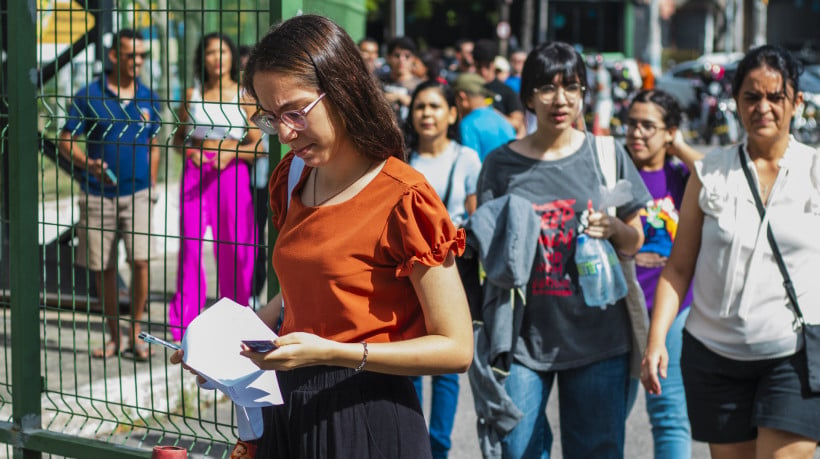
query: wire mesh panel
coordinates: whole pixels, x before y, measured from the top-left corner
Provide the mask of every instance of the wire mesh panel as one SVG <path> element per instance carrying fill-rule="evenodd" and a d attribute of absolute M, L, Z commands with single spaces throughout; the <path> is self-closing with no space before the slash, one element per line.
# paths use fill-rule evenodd
<path fill-rule="evenodd" d="M 233 406 L 223 394 L 198 389 L 193 376 L 168 363 L 168 349 L 149 346 L 134 336 L 141 329 L 171 341 L 179 341 L 185 325 L 218 297 L 229 296 L 244 306 L 265 293 L 250 277 L 239 279 L 239 271 L 253 272 L 257 252 L 264 254 L 264 241 L 257 235 L 250 177 L 256 166 L 255 155 L 266 153 L 256 130 L 249 126 L 240 88 L 238 45 L 252 45 L 268 27 L 268 1 L 46 0 L 38 2 L 39 126 L 42 154 L 39 163 L 39 248 L 36 256 L 42 260 L 41 313 L 42 360 L 44 381 L 42 426 L 46 430 L 144 450 L 156 445 L 178 445 L 208 457 L 226 457 L 235 438 Z M 202 36 L 213 33 L 218 43 L 229 42 L 235 46 L 208 48 Z M 195 306 L 174 314 L 174 302 L 181 298 Z M 191 93 L 198 102 L 198 124 L 193 123 Z M 244 220 L 224 221 L 228 213 L 247 216 Z M 177 280 L 182 272 L 192 274 L 193 282 Z M 238 239 L 235 234 L 248 227 L 247 236 Z M 224 213 L 213 219 L 210 210 Z"/>
<path fill-rule="evenodd" d="M 265 280 L 268 155 L 268 142 L 248 120 L 256 105 L 245 98 L 240 82 L 243 51 L 269 29 L 271 15 L 291 16 L 303 10 L 302 1 L 238 0 L 40 0 L 28 3 L 0 0 L 0 39 L 3 68 L 0 77 L 0 329 L 4 354 L 0 369 L 0 458 L 42 451 L 46 457 L 148 457 L 154 445 L 181 445 L 198 457 L 227 457 L 237 437 L 233 405 L 224 394 L 197 388 L 194 376 L 168 361 L 169 349 L 149 346 L 134 336 L 142 329 L 169 341 L 179 341 L 190 321 L 219 298 L 228 297 L 243 305 L 258 306 L 269 296 Z M 363 32 L 365 2 L 317 1 L 304 9 L 345 20 Z M 24 83 L 25 92 L 14 93 L 9 73 Z M 35 64 L 8 58 L 36 54 Z M 10 114 L 33 122 L 10 126 Z M 36 39 L 21 39 L 10 30 L 30 32 Z M 10 144 L 27 146 L 25 151 L 10 151 Z M 26 240 L 25 247 L 10 246 L 10 241 Z M 12 218 L 10 210 L 28 209 Z M 18 293 L 36 293 L 38 301 Z M 31 192 L 24 197 L 15 186 Z"/>

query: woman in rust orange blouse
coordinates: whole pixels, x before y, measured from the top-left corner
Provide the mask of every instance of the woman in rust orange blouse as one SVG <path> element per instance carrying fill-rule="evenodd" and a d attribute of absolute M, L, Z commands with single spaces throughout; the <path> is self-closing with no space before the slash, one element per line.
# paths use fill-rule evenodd
<path fill-rule="evenodd" d="M 321 16 L 303 15 L 281 23 L 259 42 L 251 55 L 246 68 L 245 84 L 261 108 L 252 119 L 261 129 L 291 148 L 273 173 L 270 184 L 273 225 L 280 231 L 272 259 L 283 290 L 258 315 L 273 328 L 279 318 L 283 299 L 286 306 L 277 349 L 265 354 L 242 351 L 263 369 L 276 370 L 285 403 L 265 411 L 265 432 L 256 457 L 409 457 L 431 457 L 426 428 L 413 385 L 406 376 L 466 371 L 472 356 L 472 330 L 466 299 L 453 260 L 464 248 L 464 232 L 455 230 L 440 199 L 424 177 L 403 161 L 403 138 L 384 96 L 368 72 L 352 39 L 336 24 Z M 295 156 L 306 163 L 292 194 L 288 196 L 288 173 Z"/>

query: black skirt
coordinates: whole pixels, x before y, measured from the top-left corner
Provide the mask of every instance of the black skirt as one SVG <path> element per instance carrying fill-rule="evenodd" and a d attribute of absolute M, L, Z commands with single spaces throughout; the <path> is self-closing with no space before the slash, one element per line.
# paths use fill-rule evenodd
<path fill-rule="evenodd" d="M 352 369 L 324 366 L 276 372 L 285 404 L 263 409 L 265 427 L 256 456 L 257 459 L 361 458 L 402 458 L 415 459 L 431 457 L 430 442 L 424 419 L 414 387 L 408 377 L 389 375 L 364 371 L 357 373 Z"/>

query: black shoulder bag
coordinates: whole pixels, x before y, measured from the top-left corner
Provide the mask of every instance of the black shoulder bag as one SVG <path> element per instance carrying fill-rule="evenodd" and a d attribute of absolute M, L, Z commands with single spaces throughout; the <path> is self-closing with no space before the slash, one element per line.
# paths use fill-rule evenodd
<path fill-rule="evenodd" d="M 767 224 L 767 236 L 776 262 L 783 278 L 783 284 L 793 308 L 803 335 L 805 345 L 804 349 L 807 371 L 807 384 L 809 392 L 813 394 L 820 394 L 820 325 L 814 325 L 806 323 L 798 303 L 797 296 L 787 269 L 772 232 L 771 226 Z M 745 159 L 741 145 L 738 149 L 740 163 L 754 198 L 756 206 L 762 221 L 765 211 L 764 207 Z"/>

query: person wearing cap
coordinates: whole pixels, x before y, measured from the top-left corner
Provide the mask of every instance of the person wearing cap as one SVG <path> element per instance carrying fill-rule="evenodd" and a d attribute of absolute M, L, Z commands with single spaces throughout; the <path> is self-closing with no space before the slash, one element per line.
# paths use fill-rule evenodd
<path fill-rule="evenodd" d="M 462 144 L 477 151 L 482 160 L 492 150 L 516 138 L 516 132 L 514 128 L 506 118 L 489 105 L 495 94 L 485 87 L 485 80 L 479 74 L 465 73 L 458 76 L 454 81 L 453 86 L 461 119 L 460 128 Z"/>
<path fill-rule="evenodd" d="M 508 60 L 504 57 L 498 54 L 493 61 L 493 69 L 495 74 L 495 78 L 503 82 L 509 77 L 510 73 L 510 64 Z"/>

